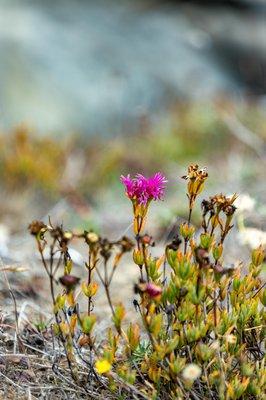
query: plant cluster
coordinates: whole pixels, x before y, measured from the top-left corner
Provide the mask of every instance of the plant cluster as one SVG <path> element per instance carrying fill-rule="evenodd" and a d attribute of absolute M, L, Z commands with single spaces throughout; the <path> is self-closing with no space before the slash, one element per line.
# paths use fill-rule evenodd
<path fill-rule="evenodd" d="M 220 106 L 201 103 L 179 103 L 169 114 L 169 118 L 154 128 L 149 123 L 141 124 L 138 132 L 134 135 L 125 135 L 114 139 L 96 135 L 87 140 L 87 136 L 75 135 L 67 138 L 64 134 L 60 135 L 56 132 L 44 136 L 23 126 L 8 132 L 0 133 L 0 175 L 2 188 L 14 191 L 19 191 L 31 188 L 36 196 L 36 188 L 42 196 L 50 196 L 57 199 L 73 190 L 89 198 L 95 197 L 99 189 L 116 185 L 119 171 L 134 171 L 145 170 L 151 173 L 155 169 L 163 168 L 167 171 L 171 171 L 172 164 L 180 161 L 185 163 L 192 158 L 208 160 L 209 163 L 226 161 L 234 151 L 246 158 L 241 173 L 241 178 L 259 180 L 262 174 L 262 169 L 259 163 L 255 162 L 253 151 L 249 152 L 247 147 L 241 147 L 241 135 L 233 135 L 230 129 L 223 119 L 223 111 L 227 110 L 236 118 L 240 125 L 254 133 L 254 137 L 265 140 L 266 125 L 265 116 L 261 109 L 255 104 L 237 104 L 223 101 Z"/>
<path fill-rule="evenodd" d="M 260 274 L 265 257 L 262 246 L 252 251 L 251 260 L 247 267 L 239 263 L 229 268 L 224 262 L 224 243 L 230 232 L 235 211 L 235 195 L 228 197 L 221 193 L 201 202 L 202 216 L 202 230 L 198 233 L 190 221 L 198 196 L 202 193 L 208 174 L 205 168 L 201 169 L 196 165 L 190 165 L 184 179 L 187 184 L 188 220 L 181 224 L 172 241 L 167 244 L 161 257 L 154 257 L 151 252 L 155 242 L 145 231 L 146 220 L 152 200 L 162 200 L 167 180 L 160 172 L 148 178 L 141 175 L 121 177 L 126 195 L 132 204 L 135 241 L 125 236 L 117 241 L 103 238 L 93 231 L 73 232 L 39 221 L 32 222 L 28 229 L 35 238 L 50 285 L 54 314 L 53 331 L 66 358 L 72 380 L 90 394 L 95 382 L 101 388 L 110 392 L 111 399 L 191 399 L 195 400 L 212 399 L 230 400 L 243 399 L 264 399 L 266 385 L 265 363 L 266 303 L 266 290 Z M 134 262 L 139 270 L 139 281 L 135 283 L 135 298 L 133 302 L 139 322 L 126 323 L 126 310 L 123 303 L 114 304 L 110 292 L 110 286 L 123 257 L 127 252 L 132 252 Z M 97 306 L 95 297 L 99 283 L 103 286 L 110 308 L 112 323 L 104 340 L 99 341 L 94 333 L 97 320 L 94 311 Z M 88 259 L 84 266 L 87 280 L 82 280 L 74 274 L 73 265 L 68 249 L 69 244 L 74 238 L 83 241 L 88 251 Z M 50 261 L 45 260 L 44 251 L 47 246 L 50 250 Z M 81 296 L 85 297 L 87 306 L 81 310 Z M 81 366 L 87 372 L 80 375 Z"/>
<path fill-rule="evenodd" d="M 31 187 L 53 195 L 58 192 L 58 187 L 60 183 L 62 172 L 58 166 L 66 163 L 66 159 L 68 155 L 68 151 L 66 143 L 58 142 L 51 138 L 34 135 L 30 133 L 26 127 L 21 126 L 14 131 L 5 136 L 0 136 L 0 173 L 2 185 L 11 190 L 20 190 Z"/>

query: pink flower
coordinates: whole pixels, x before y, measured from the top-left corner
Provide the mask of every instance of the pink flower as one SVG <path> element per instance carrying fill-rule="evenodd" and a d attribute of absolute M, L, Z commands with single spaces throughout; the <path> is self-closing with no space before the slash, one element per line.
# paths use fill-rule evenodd
<path fill-rule="evenodd" d="M 151 298 L 155 298 L 161 295 L 162 291 L 162 288 L 158 286 L 153 283 L 147 283 L 145 291 Z"/>
<path fill-rule="evenodd" d="M 147 187 L 146 189 L 149 196 L 150 197 L 151 197 L 155 200 L 161 200 L 164 194 L 165 187 L 165 183 L 167 183 L 167 181 L 165 177 L 159 172 L 156 172 L 153 177 L 148 178 Z"/>
<path fill-rule="evenodd" d="M 126 192 L 129 198 L 133 198 L 135 196 L 136 190 L 136 183 L 132 178 L 131 180 L 129 173 L 126 177 L 122 175 L 121 175 L 120 179 L 124 186 L 125 186 Z"/>
<path fill-rule="evenodd" d="M 164 194 L 166 179 L 159 171 L 152 176 L 148 178 L 140 174 L 136 174 L 135 178 L 130 178 L 130 175 L 120 177 L 121 182 L 124 184 L 127 196 L 131 199 L 136 199 L 139 204 L 146 205 L 148 201 L 153 200 L 162 200 Z"/>

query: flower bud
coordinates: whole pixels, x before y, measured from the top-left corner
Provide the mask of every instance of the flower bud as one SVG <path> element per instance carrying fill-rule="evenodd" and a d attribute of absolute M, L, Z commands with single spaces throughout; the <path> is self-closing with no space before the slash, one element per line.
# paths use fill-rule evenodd
<path fill-rule="evenodd" d="M 264 289 L 261 294 L 260 299 L 262 304 L 266 307 L 266 289 Z"/>
<path fill-rule="evenodd" d="M 121 248 L 122 246 L 122 250 L 125 254 L 125 252 L 128 252 L 132 250 L 134 246 L 134 244 L 127 236 L 123 236 L 120 242 Z"/>
<path fill-rule="evenodd" d="M 206 233 L 200 235 L 200 239 L 201 247 L 202 247 L 207 250 L 209 250 L 213 242 L 213 238 L 210 234 Z"/>
<path fill-rule="evenodd" d="M 246 362 L 241 365 L 241 371 L 243 376 L 247 377 L 252 376 L 254 369 L 254 367 L 250 364 Z"/>
<path fill-rule="evenodd" d="M 198 247 L 195 250 L 195 257 L 197 262 L 199 263 L 200 267 L 208 267 L 210 262 L 209 259 L 209 255 L 207 251 L 204 248 Z"/>
<path fill-rule="evenodd" d="M 57 314 L 65 305 L 66 299 L 66 295 L 58 295 L 56 298 L 55 304 L 54 307 L 54 313 Z"/>
<path fill-rule="evenodd" d="M 85 238 L 87 243 L 92 245 L 93 244 L 97 243 L 99 241 L 99 237 L 95 232 L 91 231 L 90 232 L 86 232 L 86 234 Z"/>
<path fill-rule="evenodd" d="M 196 351 L 197 354 L 200 359 L 205 362 L 209 360 L 212 356 L 214 352 L 214 350 L 207 345 L 203 343 L 199 343 L 197 346 Z"/>
<path fill-rule="evenodd" d="M 34 220 L 28 227 L 29 230 L 32 235 L 37 236 L 46 231 L 47 227 L 42 221 Z"/>
<path fill-rule="evenodd" d="M 72 239 L 73 237 L 73 233 L 70 231 L 65 231 L 63 234 L 63 239 L 66 241 L 68 241 Z"/>
<path fill-rule="evenodd" d="M 182 223 L 180 226 L 180 233 L 183 238 L 187 240 L 191 239 L 191 238 L 195 232 L 195 228 L 187 223 Z"/>
<path fill-rule="evenodd" d="M 83 292 L 86 297 L 91 297 L 95 295 L 97 293 L 99 285 L 95 282 L 90 282 L 92 283 L 88 284 L 85 282 L 83 282 L 81 286 L 81 288 Z"/>
<path fill-rule="evenodd" d="M 140 239 L 141 243 L 145 246 L 154 246 L 155 243 L 154 242 L 152 236 L 148 235 L 149 234 L 144 234 L 144 235 L 140 237 Z"/>
<path fill-rule="evenodd" d="M 253 250 L 252 253 L 252 262 L 256 267 L 260 266 L 263 262 L 265 257 L 265 253 L 263 248 L 261 244 L 258 248 Z"/>
<path fill-rule="evenodd" d="M 77 277 L 72 275 L 65 275 L 61 277 L 60 276 L 59 280 L 62 285 L 68 290 L 70 290 L 74 289 L 77 284 L 78 284 L 80 280 L 81 279 Z"/>
<path fill-rule="evenodd" d="M 142 251 L 141 251 L 137 249 L 136 248 L 133 252 L 133 260 L 135 263 L 135 264 L 139 265 L 143 265 L 144 263 L 144 259 Z"/>
<path fill-rule="evenodd" d="M 96 316 L 94 315 L 85 315 L 81 320 L 81 324 L 82 332 L 87 335 L 92 331 L 93 327 L 96 322 Z"/>
<path fill-rule="evenodd" d="M 140 337 L 140 329 L 138 324 L 134 324 L 130 323 L 127 333 L 128 343 L 131 350 L 134 351 L 137 347 L 139 345 Z"/>
<path fill-rule="evenodd" d="M 161 295 L 162 291 L 162 288 L 156 285 L 155 284 L 150 282 L 151 283 L 147 283 L 145 290 L 146 293 L 152 298 L 157 298 Z"/>
<path fill-rule="evenodd" d="M 237 292 L 238 292 L 241 284 L 241 280 L 237 277 L 236 276 L 233 280 L 233 289 Z"/>
<path fill-rule="evenodd" d="M 222 244 L 217 245 L 219 246 L 214 246 L 212 251 L 213 257 L 216 260 L 214 261 L 218 261 L 221 257 L 223 251 L 223 247 Z"/>

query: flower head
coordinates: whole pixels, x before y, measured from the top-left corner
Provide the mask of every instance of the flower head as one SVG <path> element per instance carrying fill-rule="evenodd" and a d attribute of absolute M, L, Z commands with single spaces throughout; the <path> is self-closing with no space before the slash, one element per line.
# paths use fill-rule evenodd
<path fill-rule="evenodd" d="M 125 190 L 128 197 L 132 200 L 136 200 L 140 204 L 147 205 L 148 201 L 155 200 L 162 200 L 164 194 L 166 179 L 159 171 L 150 177 L 146 177 L 138 173 L 134 178 L 130 178 L 130 175 L 120 177 L 121 182 L 125 186 Z"/>
<path fill-rule="evenodd" d="M 158 286 L 153 283 L 149 282 L 146 286 L 145 291 L 151 298 L 155 298 L 161 295 L 162 291 L 162 288 Z"/>
<path fill-rule="evenodd" d="M 182 375 L 184 379 L 190 381 L 194 381 L 200 377 L 201 373 L 201 368 L 196 364 L 192 363 L 187 365 L 186 365 L 182 372 Z"/>
<path fill-rule="evenodd" d="M 151 282 L 146 283 L 144 282 L 140 282 L 140 283 L 135 285 L 134 287 L 135 293 L 143 293 L 147 294 L 150 298 L 155 299 L 159 299 L 162 293 L 162 288 L 159 286 Z"/>
<path fill-rule="evenodd" d="M 68 290 L 70 290 L 74 289 L 79 282 L 80 280 L 81 279 L 77 277 L 69 274 L 67 275 L 65 275 L 59 278 L 60 283 Z"/>
<path fill-rule="evenodd" d="M 99 359 L 101 360 L 97 360 L 95 366 L 96 370 L 99 374 L 103 374 L 108 373 L 111 369 L 111 365 L 108 360 L 104 359 Z"/>

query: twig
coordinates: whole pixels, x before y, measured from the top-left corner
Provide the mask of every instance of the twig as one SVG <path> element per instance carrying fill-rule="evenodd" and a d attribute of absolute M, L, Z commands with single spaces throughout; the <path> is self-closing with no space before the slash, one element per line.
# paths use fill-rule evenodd
<path fill-rule="evenodd" d="M 21 340 L 19 334 L 18 316 L 16 298 L 15 300 L 15 296 L 11 288 L 7 275 L 5 270 L 2 270 L 4 277 L 6 283 L 11 297 L 13 302 L 14 307 L 15 319 L 15 324 L 16 328 L 15 337 L 14 343 L 16 343 L 16 338 L 18 339 L 19 347 L 21 347 L 20 349 L 24 350 L 22 341 Z M 1 257 L 0 258 L 0 264 L 3 268 L 4 266 L 4 264 Z"/>

